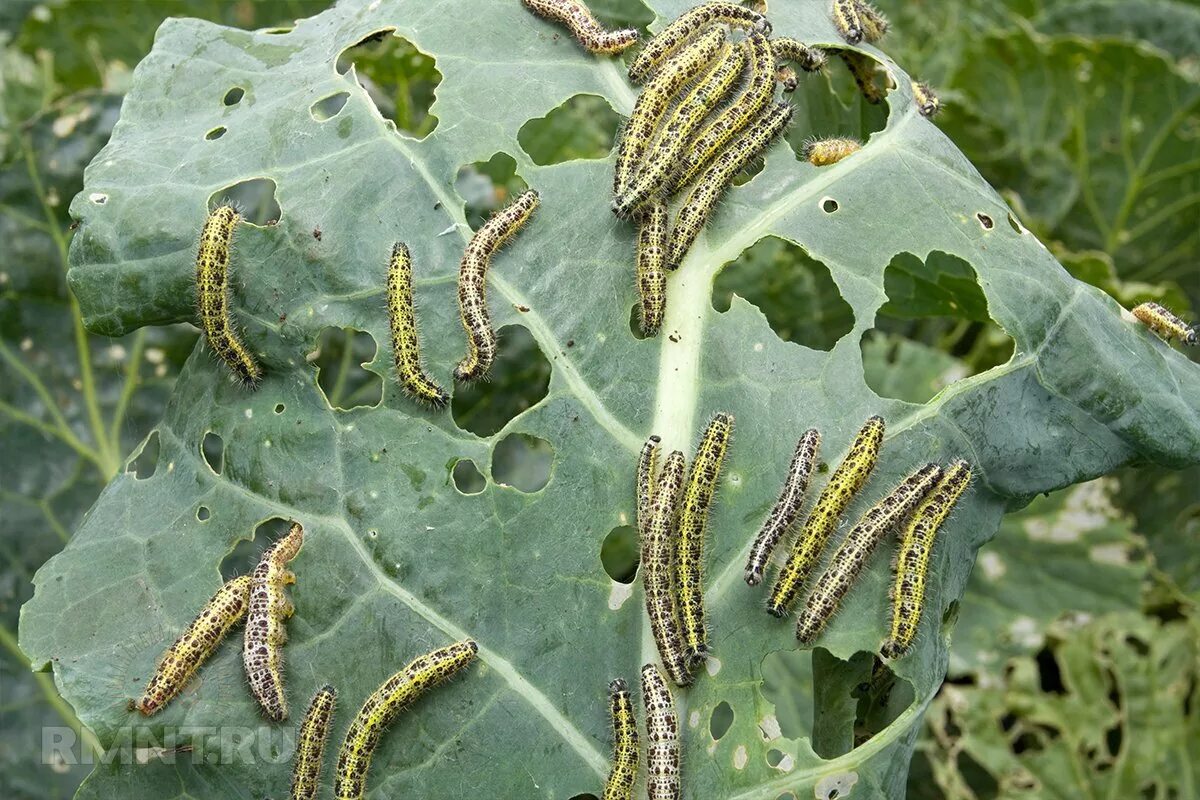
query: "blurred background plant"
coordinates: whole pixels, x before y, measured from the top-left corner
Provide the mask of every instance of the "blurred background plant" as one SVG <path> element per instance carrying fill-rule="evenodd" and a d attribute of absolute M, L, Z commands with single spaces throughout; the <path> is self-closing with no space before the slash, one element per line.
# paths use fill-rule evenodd
<path fill-rule="evenodd" d="M 129 77 L 166 16 L 193 16 L 243 28 L 282 28 L 325 7 L 324 0 L 147 0 L 119 3 L 9 0 L 0 7 L 0 370 L 0 696 L 0 795 L 13 798 L 68 798 L 91 767 L 40 763 L 42 726 L 80 727 L 47 674 L 31 674 L 15 640 L 17 615 L 37 566 L 60 549 L 107 482 L 121 469 L 138 470 L 132 451 L 162 415 L 176 372 L 196 342 L 190 326 L 144 330 L 116 340 L 86 334 L 64 281 L 70 232 L 67 204 L 82 185 L 82 171 L 112 130 Z M 1196 796 L 1200 758 L 1200 470 L 1132 469 L 1036 500 L 1008 517 L 996 539 L 983 549 L 961 605 L 947 682 L 930 709 L 908 785 L 911 798 L 1134 797 L 1156 800 Z M 1126 305 L 1157 299 L 1192 320 L 1200 303 L 1200 2 L 1183 0 L 877 0 L 894 24 L 884 51 L 939 91 L 946 109 L 936 121 L 1070 271 Z M 918 268 L 899 255 L 888 270 L 888 303 L 862 351 L 868 382 L 881 395 L 924 403 L 949 382 L 1004 362 L 1012 352 L 1008 337 L 952 288 L 958 264 L 938 263 L 939 286 L 921 285 Z M 719 311 L 737 294 L 759 306 L 781 338 L 826 350 L 849 328 L 848 311 L 826 269 L 793 244 L 767 239 L 721 272 L 713 297 Z M 391 37 L 355 49 L 354 74 L 382 110 L 410 135 L 424 137 L 437 121 L 429 112 L 441 77 L 432 58 Z M 620 121 L 603 100 L 581 96 L 521 128 L 520 145 L 539 163 L 605 155 Z M 456 395 L 452 411 L 459 424 L 484 436 L 545 392 L 549 363 L 519 356 L 533 344 L 517 339 L 493 382 Z M 866 136 L 884 126 L 886 110 L 861 104 L 839 64 L 795 93 L 800 120 L 788 138 L 834 133 Z M 372 346 L 350 331 L 321 341 L 310 357 L 326 395 L 341 408 L 378 402 L 379 388 L 359 366 L 375 357 Z M 523 186 L 509 157 L 501 155 L 464 169 L 456 184 L 474 226 Z M 778 654 L 763 664 L 783 730 L 811 709 L 787 705 L 800 662 Z M 593 0 L 591 6 L 606 23 L 645 27 L 654 16 L 639 0 Z M 615 539 L 606 564 L 633 561 L 631 541 Z M 858 130 L 827 130 L 826 120 L 848 117 L 859 119 Z M 789 0 L 768 0 L 772 16 L 786 15 Z M 943 288 L 955 311 L 938 317 Z M 539 453 L 515 454 L 535 465 Z"/>

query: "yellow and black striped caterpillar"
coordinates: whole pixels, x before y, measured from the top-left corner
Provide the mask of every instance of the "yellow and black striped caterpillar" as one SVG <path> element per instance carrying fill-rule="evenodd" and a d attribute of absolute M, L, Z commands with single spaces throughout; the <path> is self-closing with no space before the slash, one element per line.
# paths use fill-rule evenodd
<path fill-rule="evenodd" d="M 680 775 L 680 751 L 678 715 L 670 688 L 655 665 L 647 664 L 642 667 L 641 684 L 647 736 L 647 770 L 646 787 L 649 800 L 679 800 L 681 796 Z"/>
<path fill-rule="evenodd" d="M 295 575 L 285 566 L 296 556 L 303 544 L 304 530 L 300 523 L 293 523 L 287 534 L 267 548 L 251 575 L 251 586 L 243 648 L 244 667 L 252 693 L 267 716 L 277 722 L 285 720 L 289 714 L 284 682 L 282 649 L 287 640 L 285 622 L 294 612 L 294 607 L 286 595 L 285 587 L 295 582 Z"/>
<path fill-rule="evenodd" d="M 753 9 L 730 2 L 708 2 L 693 8 L 681 15 L 658 34 L 648 41 L 629 67 L 628 74 L 631 81 L 639 84 L 654 70 L 691 39 L 696 32 L 710 25 L 724 24 L 745 29 L 753 29 L 770 34 L 770 24 L 764 16 Z"/>
<path fill-rule="evenodd" d="M 813 469 L 816 464 L 821 440 L 820 433 L 814 428 L 805 432 L 798 442 L 781 492 L 773 508 L 752 545 L 745 572 L 745 582 L 751 586 L 756 586 L 762 581 L 764 573 L 776 545 L 798 517 Z"/>
<path fill-rule="evenodd" d="M 609 684 L 610 713 L 613 736 L 613 753 L 610 771 L 601 800 L 632 800 L 638 769 L 639 755 L 637 725 L 629 689 L 624 680 L 616 679 Z"/>
<path fill-rule="evenodd" d="M 846 138 L 827 138 L 825 139 L 814 139 L 805 143 L 801 150 L 801 157 L 818 167 L 835 164 L 861 150 L 862 146 L 857 140 Z"/>
<path fill-rule="evenodd" d="M 410 253 L 405 243 L 397 242 L 393 247 L 389 266 L 386 289 L 388 313 L 395 366 L 400 383 L 406 394 L 435 408 L 443 408 L 449 401 L 449 394 L 427 374 L 422 363 L 416 315 L 414 305 L 413 271 Z"/>
<path fill-rule="evenodd" d="M 294 761 L 291 789 L 291 800 L 315 800 L 319 791 L 325 748 L 333 722 L 337 696 L 336 688 L 326 684 L 315 694 L 301 723 Z"/>
<path fill-rule="evenodd" d="M 1135 307 L 1131 314 L 1165 340 L 1176 339 L 1185 345 L 1194 346 L 1198 343 L 1198 335 L 1196 329 L 1185 322 L 1173 313 L 1158 303 L 1152 302 L 1145 302 Z"/>
<path fill-rule="evenodd" d="M 201 328 L 209 348 L 222 360 L 241 383 L 251 388 L 256 388 L 262 378 L 262 371 L 251 352 L 242 342 L 235 328 L 230 309 L 229 271 L 233 234 L 242 217 L 231 205 L 221 205 L 211 211 L 202 229 L 196 263 L 195 275 L 198 312 Z"/>
<path fill-rule="evenodd" d="M 693 682 L 684 648 L 674 587 L 675 532 L 679 496 L 683 485 L 686 462 L 681 451 L 673 451 L 665 460 L 661 474 L 653 480 L 653 495 L 650 506 L 649 519 L 641 537 L 639 570 L 642 576 L 644 598 L 653 636 L 661 659 L 670 677 L 677 685 L 684 686 Z"/>
<path fill-rule="evenodd" d="M 523 0 L 526 6 L 538 15 L 565 25 L 580 44 L 591 53 L 602 54 L 614 54 L 622 52 L 637 42 L 639 37 L 638 31 L 634 29 L 606 30 L 581 0 Z"/>

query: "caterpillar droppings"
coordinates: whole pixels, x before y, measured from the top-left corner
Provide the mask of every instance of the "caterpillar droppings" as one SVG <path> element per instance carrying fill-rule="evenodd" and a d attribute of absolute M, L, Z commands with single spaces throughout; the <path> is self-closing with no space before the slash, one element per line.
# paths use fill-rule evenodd
<path fill-rule="evenodd" d="M 398 242 L 393 246 L 389 267 L 386 286 L 388 311 L 395 366 L 402 387 L 408 395 L 435 408 L 443 408 L 449 401 L 449 394 L 427 374 L 422 363 L 417 323 L 414 305 L 413 274 L 411 256 L 405 243 Z"/>
<path fill-rule="evenodd" d="M 673 681 L 680 686 L 689 685 L 692 681 L 684 649 L 674 587 L 675 536 L 678 501 L 683 483 L 686 464 L 683 454 L 674 450 L 665 460 L 662 471 L 656 481 L 646 530 L 641 533 L 640 571 L 642 575 L 644 598 L 654 640 L 665 668 Z"/>
<path fill-rule="evenodd" d="M 650 517 L 658 458 L 660 453 L 661 437 L 652 434 L 644 444 L 638 458 L 636 479 L 637 519 L 637 529 L 640 536 L 644 536 Z"/>
<path fill-rule="evenodd" d="M 195 278 L 200 325 L 209 348 L 224 362 L 238 380 L 247 387 L 256 388 L 262 378 L 262 370 L 252 354 L 240 339 L 231 316 L 229 271 L 232 241 L 235 230 L 242 217 L 231 205 L 221 205 L 211 211 L 202 229 L 197 255 Z"/>
<path fill-rule="evenodd" d="M 144 716 L 150 716 L 165 707 L 188 683 L 200 667 L 215 651 L 228 632 L 245 618 L 250 596 L 251 576 L 242 576 L 226 582 L 204 606 L 197 616 L 164 654 L 160 660 L 140 699 L 133 706 Z"/>
<path fill-rule="evenodd" d="M 972 474 L 970 465 L 966 461 L 958 460 L 947 469 L 940 481 L 916 509 L 901 537 L 894 564 L 895 576 L 891 593 L 892 613 L 889 638 L 882 644 L 881 653 L 885 658 L 899 658 L 908 650 L 915 638 L 923 612 L 929 565 L 934 545 L 940 528 L 969 484 Z"/>
<path fill-rule="evenodd" d="M 759 115 L 748 127 L 746 131 L 732 142 L 700 176 L 678 213 L 668 246 L 667 268 L 671 270 L 677 269 L 701 231 L 723 193 L 735 177 L 787 128 L 794 110 L 790 104 L 776 102 Z"/>
<path fill-rule="evenodd" d="M 885 422 L 880 416 L 872 416 L 861 428 L 851 446 L 849 452 L 833 474 L 812 508 L 798 537 L 794 542 L 789 556 L 772 590 L 768 603 L 768 612 L 777 617 L 783 617 L 788 611 L 802 586 L 811 573 L 846 508 L 865 484 L 877 462 L 885 430 Z"/>
<path fill-rule="evenodd" d="M 287 640 L 285 622 L 294 612 L 294 607 L 286 595 L 285 586 L 295 583 L 295 575 L 285 566 L 296 556 L 303 544 L 304 532 L 300 523 L 293 523 L 288 533 L 266 549 L 252 573 L 250 594 L 243 648 L 244 668 L 253 694 L 266 715 L 273 721 L 280 722 L 288 717 L 288 708 L 283 675 L 284 662 L 282 649 Z"/>
<path fill-rule="evenodd" d="M 539 206 L 540 198 L 536 191 L 528 190 L 520 195 L 513 203 L 494 214 L 474 235 L 468 244 L 461 262 L 458 283 L 458 296 L 461 320 L 468 339 L 468 353 L 456 366 L 454 376 L 457 381 L 469 381 L 486 377 L 496 356 L 497 342 L 487 304 L 486 281 L 491 258 L 528 220 Z"/>
<path fill-rule="evenodd" d="M 616 54 L 622 52 L 637 42 L 639 37 L 638 31 L 634 29 L 606 30 L 581 0 L 523 0 L 526 6 L 536 14 L 565 25 L 580 44 L 588 51 L 595 54 Z"/>
<path fill-rule="evenodd" d="M 1135 307 L 1131 313 L 1136 318 L 1165 340 L 1178 339 L 1183 345 L 1194 346 L 1198 343 L 1198 336 L 1196 328 L 1189 325 L 1176 315 L 1158 303 L 1152 302 L 1145 302 Z"/>
<path fill-rule="evenodd" d="M 710 25 L 723 24 L 744 29 L 754 29 L 769 34 L 771 30 L 770 24 L 763 15 L 752 9 L 730 2 L 708 2 L 693 8 L 681 15 L 658 34 L 648 41 L 628 68 L 629 79 L 635 83 L 642 83 L 648 75 L 691 39 L 696 32 Z"/>
<path fill-rule="evenodd" d="M 366 779 L 374 751 L 386 729 L 402 711 L 409 707 L 428 690 L 447 681 L 474 661 L 478 651 L 477 643 L 468 639 L 420 656 L 392 676 L 370 695 L 359 710 L 348 729 L 339 752 L 334 789 L 335 800 L 362 800 L 365 793 Z"/>
<path fill-rule="evenodd" d="M 668 210 L 666 204 L 659 200 L 652 200 L 637 220 L 638 234 L 636 261 L 636 278 L 639 297 L 640 328 L 644 336 L 650 337 L 659 333 L 665 313 L 667 285 L 666 260 L 668 237 Z"/>
<path fill-rule="evenodd" d="M 815 428 L 807 430 L 798 441 L 786 478 L 776 503 L 753 542 L 745 571 L 745 582 L 754 587 L 760 584 L 773 550 L 784 534 L 795 522 L 806 494 L 812 471 L 816 464 L 821 441 L 820 433 Z"/>
<path fill-rule="evenodd" d="M 655 664 L 645 664 L 641 673 L 641 685 L 645 719 L 647 746 L 647 770 L 646 787 L 649 800 L 677 800 L 681 797 L 680 776 L 680 749 L 678 716 L 671 690 Z"/>
<path fill-rule="evenodd" d="M 681 624 L 689 663 L 695 666 L 708 656 L 706 618 L 703 593 L 707 520 L 734 428 L 734 415 L 721 411 L 713 417 L 702 436 L 696 450 L 681 503 L 676 565 L 677 587 Z"/>
<path fill-rule="evenodd" d="M 821 575 L 800 614 L 795 633 L 801 643 L 812 643 L 837 610 L 842 600 L 864 567 L 869 556 L 881 540 L 915 508 L 941 478 L 942 470 L 936 464 L 927 464 L 907 477 L 886 496 L 862 516 L 837 549 L 826 571 Z"/>
<path fill-rule="evenodd" d="M 876 82 L 877 63 L 875 59 L 865 54 L 852 51 L 843 51 L 838 54 L 851 74 L 863 97 L 869 104 L 876 105 L 882 102 L 884 98 L 884 91 Z"/>
<path fill-rule="evenodd" d="M 639 754 L 637 724 L 628 686 L 624 680 L 616 679 L 609 684 L 610 712 L 613 736 L 613 754 L 610 772 L 605 787 L 602 800 L 632 800 L 638 770 Z"/>
<path fill-rule="evenodd" d="M 940 111 L 941 105 L 939 97 L 927 83 L 915 81 L 911 83 L 915 101 L 920 114 L 928 118 L 932 118 Z"/>
<path fill-rule="evenodd" d="M 319 791 L 325 748 L 334 718 L 337 695 L 336 689 L 330 685 L 325 685 L 315 694 L 301 723 L 294 760 L 291 790 L 291 800 L 315 800 Z"/>
<path fill-rule="evenodd" d="M 818 167 L 827 166 L 837 163 L 862 149 L 862 144 L 856 140 L 847 138 L 828 138 L 817 140 L 811 140 L 805 143 L 801 150 L 801 157 Z"/>

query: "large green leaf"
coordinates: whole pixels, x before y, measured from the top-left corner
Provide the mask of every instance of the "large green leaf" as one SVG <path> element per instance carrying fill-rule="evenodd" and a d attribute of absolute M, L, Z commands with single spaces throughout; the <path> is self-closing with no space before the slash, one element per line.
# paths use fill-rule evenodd
<path fill-rule="evenodd" d="M 639 341 L 630 332 L 632 231 L 607 213 L 611 159 L 537 165 L 519 146 L 518 131 L 580 93 L 600 96 L 627 114 L 635 97 L 616 62 L 593 59 L 519 3 L 346 2 L 284 34 L 246 33 L 188 20 L 167 21 L 135 75 L 111 144 L 94 161 L 72 209 L 82 222 L 72 247 L 72 283 L 91 328 L 105 333 L 192 319 L 191 258 L 207 202 L 241 180 L 273 179 L 282 215 L 277 225 L 242 228 L 236 244 L 236 302 L 248 341 L 270 372 L 254 395 L 233 386 L 207 352 L 198 349 L 185 368 L 157 435 L 160 451 L 152 477 L 120 476 L 110 484 L 66 551 L 41 569 L 22 618 L 21 643 L 37 666 L 54 662 L 56 683 L 106 745 L 130 727 L 155 742 L 186 725 L 250 731 L 255 758 L 219 758 L 220 739 L 194 735 L 191 753 L 103 767 L 84 786 L 83 797 L 264 797 L 285 791 L 293 729 L 261 724 L 242 682 L 235 646 L 226 646 L 191 689 L 148 726 L 125 710 L 161 650 L 218 584 L 223 560 L 266 519 L 294 516 L 307 524 L 287 657 L 294 705 L 324 681 L 336 683 L 348 708 L 415 653 L 468 634 L 480 641 L 482 666 L 411 713 L 382 745 L 372 772 L 377 794 L 564 798 L 598 789 L 607 765 L 606 683 L 654 657 L 638 593 L 606 577 L 599 554 L 607 532 L 631 521 L 633 457 L 648 431 L 685 450 L 711 411 L 732 410 L 740 424 L 712 525 L 710 599 L 716 657 L 696 687 L 685 693 L 685 778 L 694 796 L 774 799 L 782 793 L 899 796 L 922 713 L 945 673 L 951 619 L 939 626 L 1005 509 L 1140 458 L 1178 467 L 1200 461 L 1200 373 L 1130 320 L 1100 291 L 1071 279 L 944 136 L 913 109 L 907 76 L 889 61 L 897 85 L 886 127 L 850 160 L 817 172 L 780 146 L 757 177 L 733 192 L 672 283 L 664 337 Z M 881 637 L 888 556 L 880 552 L 791 692 L 812 697 L 812 725 L 783 733 L 761 685 L 764 658 L 796 647 L 790 627 L 769 618 L 739 577 L 749 538 L 773 499 L 796 436 L 810 424 L 822 429 L 830 462 L 871 412 L 890 420 L 885 456 L 863 504 L 920 462 L 966 455 L 981 476 L 946 531 L 929 592 L 930 613 L 913 656 L 895 664 L 896 686 L 870 656 Z M 552 367 L 548 396 L 486 439 L 414 407 L 388 382 L 380 406 L 333 411 L 306 360 L 327 328 L 365 330 L 378 344 L 368 370 L 389 374 L 380 274 L 392 241 L 407 240 L 414 253 L 428 362 L 443 380 L 463 348 L 453 300 L 453 273 L 470 230 L 454 182 L 462 166 L 509 153 L 521 177 L 544 197 L 539 216 L 495 264 L 490 284 L 498 324 L 525 326 Z M 864 382 L 860 342 L 885 300 L 884 269 L 902 252 L 926 262 L 935 250 L 971 264 L 991 316 L 1016 342 L 1007 364 L 950 385 L 924 405 L 878 398 Z M 829 270 L 855 322 L 827 353 L 780 340 L 753 306 L 736 297 L 723 314 L 711 308 L 713 278 L 724 264 L 767 235 L 797 243 Z M 390 27 L 437 60 L 436 130 L 420 141 L 395 132 L 353 78 L 333 68 L 343 49 Z M 528 494 L 502 472 L 514 433 L 541 438 L 554 450 L 548 485 Z M 822 8 L 809 7 L 775 18 L 776 32 L 832 45 L 837 37 Z M 459 494 L 448 471 L 467 458 L 489 475 L 482 493 Z M 340 91 L 349 97 L 338 115 L 318 123 L 309 106 Z M 210 430 L 225 442 L 218 475 L 202 455 Z M 707 721 L 726 703 L 733 722 L 716 742 Z M 679 13 L 684 2 L 660 2 L 660 14 Z M 222 103 L 233 86 L 245 91 L 236 105 Z"/>

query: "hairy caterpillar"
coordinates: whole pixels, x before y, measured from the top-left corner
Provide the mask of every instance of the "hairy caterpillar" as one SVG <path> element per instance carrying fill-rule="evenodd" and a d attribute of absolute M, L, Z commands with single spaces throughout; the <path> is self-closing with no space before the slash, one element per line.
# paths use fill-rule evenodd
<path fill-rule="evenodd" d="M 730 2 L 708 2 L 693 8 L 681 15 L 645 44 L 628 69 L 628 76 L 633 83 L 641 83 L 647 76 L 693 36 L 700 29 L 712 24 L 725 24 L 735 27 L 758 30 L 770 34 L 771 25 L 763 15 L 749 8 Z"/>
<path fill-rule="evenodd" d="M 145 717 L 157 712 L 179 694 L 200 667 L 215 650 L 228 632 L 245 618 L 250 596 L 251 576 L 242 576 L 228 581 L 216 592 L 186 629 L 163 655 L 141 698 L 133 706 Z"/>
<path fill-rule="evenodd" d="M 256 388 L 262 377 L 262 370 L 249 350 L 240 339 L 231 318 L 229 287 L 229 270 L 232 238 L 241 216 L 231 205 L 223 205 L 211 210 L 202 229 L 196 263 L 196 280 L 198 313 L 205 339 L 211 349 L 228 367 L 241 383 L 251 388 Z"/>
<path fill-rule="evenodd" d="M 636 275 L 640 304 L 640 327 L 644 337 L 657 335 L 664 317 L 666 304 L 667 279 L 665 267 L 668 233 L 668 210 L 666 204 L 658 199 L 650 202 L 638 220 L 638 236 L 636 260 Z"/>
<path fill-rule="evenodd" d="M 636 485 L 637 507 L 637 529 L 640 536 L 644 536 L 650 519 L 658 457 L 660 452 L 661 437 L 652 434 L 644 444 L 639 456 L 637 467 Z"/>
<path fill-rule="evenodd" d="M 301 723 L 294 761 L 291 789 L 291 800 L 314 800 L 318 793 L 325 749 L 334 717 L 337 695 L 336 689 L 330 685 L 325 685 L 315 694 Z"/>
<path fill-rule="evenodd" d="M 771 48 L 777 62 L 790 61 L 794 63 L 806 72 L 812 73 L 821 71 L 827 64 L 828 56 L 822 48 L 807 45 L 792 37 L 780 37 L 770 40 Z"/>
<path fill-rule="evenodd" d="M 853 0 L 858 17 L 864 39 L 868 42 L 873 43 L 877 42 L 890 30 L 890 25 L 882 13 L 864 0 Z"/>
<path fill-rule="evenodd" d="M 408 248 L 404 243 L 398 242 L 393 246 L 387 278 L 387 303 L 395 365 L 402 387 L 409 396 L 437 408 L 442 408 L 449 402 L 449 396 L 445 390 L 427 375 L 422 364 L 417 323 L 414 307 L 412 262 Z"/>
<path fill-rule="evenodd" d="M 839 54 L 855 81 L 864 99 L 869 103 L 873 105 L 879 104 L 884 98 L 884 92 L 875 81 L 877 62 L 870 56 L 852 51 L 843 51 Z"/>
<path fill-rule="evenodd" d="M 673 584 L 674 537 L 678 500 L 683 482 L 686 463 L 682 453 L 674 450 L 666 459 L 661 473 L 656 482 L 647 527 L 641 534 L 640 570 L 642 574 L 644 598 L 654 640 L 665 668 L 676 685 L 685 686 L 691 683 L 692 679 L 684 650 Z"/>
<path fill-rule="evenodd" d="M 1198 335 L 1196 329 L 1185 322 L 1160 304 L 1153 302 L 1145 302 L 1132 309 L 1132 315 L 1161 337 L 1168 340 L 1177 339 L 1185 345 L 1193 346 L 1198 343 Z"/>
<path fill-rule="evenodd" d="M 813 507 L 772 590 L 768 603 L 768 612 L 777 617 L 784 617 L 800 589 L 812 571 L 846 508 L 865 484 L 877 462 L 885 430 L 885 422 L 880 416 L 872 416 L 860 429 L 845 458 L 835 471 Z"/>
<path fill-rule="evenodd" d="M 703 587 L 707 518 L 734 429 L 734 416 L 721 411 L 713 417 L 702 436 L 695 453 L 680 508 L 677 560 L 677 589 L 681 623 L 688 660 L 693 665 L 703 661 L 708 654 Z"/>
<path fill-rule="evenodd" d="M 898 658 L 906 652 L 914 640 L 923 611 L 929 562 L 939 529 L 971 481 L 971 467 L 965 460 L 954 462 L 931 492 L 919 505 L 901 537 L 894 564 L 895 576 L 891 593 L 893 603 L 890 636 L 881 647 L 881 654 L 887 658 Z"/>
<path fill-rule="evenodd" d="M 642 697 L 645 715 L 647 746 L 647 793 L 649 800 L 679 800 L 681 795 L 678 715 L 670 689 L 657 667 L 653 664 L 647 664 L 642 667 L 641 678 Z"/>
<path fill-rule="evenodd" d="M 468 639 L 420 656 L 387 680 L 367 698 L 349 727 L 339 752 L 334 790 L 335 800 L 361 800 L 365 792 L 366 778 L 374 751 L 383 733 L 399 714 L 430 689 L 444 683 L 475 660 L 478 650 L 476 642 Z"/>
<path fill-rule="evenodd" d="M 753 120 L 772 99 L 776 80 L 776 65 L 771 46 L 766 36 L 753 31 L 741 44 L 747 52 L 750 79 L 741 93 L 698 132 L 683 154 L 675 186 L 686 186 L 704 168 L 727 143 Z"/>
<path fill-rule="evenodd" d="M 494 214 L 474 235 L 467 246 L 460 264 L 458 284 L 458 296 L 461 320 L 468 337 L 468 353 L 457 365 L 453 376 L 459 381 L 469 381 L 485 377 L 495 359 L 497 344 L 487 304 L 486 279 L 491 257 L 524 225 L 538 207 L 541 199 L 536 191 L 528 190 L 520 195 L 513 203 Z"/>
<path fill-rule="evenodd" d="M 912 84 L 912 89 L 917 107 L 920 113 L 926 117 L 934 117 L 939 111 L 941 106 L 940 99 L 934 91 L 927 83 L 914 81 Z"/>
<path fill-rule="evenodd" d="M 941 478 L 942 470 L 936 464 L 927 464 L 906 478 L 878 503 L 865 513 L 851 530 L 836 551 L 829 566 L 819 579 L 799 616 L 796 631 L 797 639 L 803 643 L 812 643 L 836 611 L 845 595 L 864 567 L 868 557 L 880 541 L 901 521 L 907 516 Z"/>
<path fill-rule="evenodd" d="M 639 760 L 638 737 L 636 719 L 628 686 L 624 680 L 616 679 L 609 684 L 610 710 L 613 738 L 613 748 L 612 765 L 605 787 L 602 800 L 632 800 Z"/>
<path fill-rule="evenodd" d="M 704 32 L 667 63 L 650 81 L 638 98 L 627 123 L 619 147 L 614 174 L 614 199 L 627 191 L 646 151 L 652 142 L 659 123 L 680 89 L 710 65 L 724 42 L 726 34 L 722 29 L 714 27 Z"/>
<path fill-rule="evenodd" d="M 564 24 L 580 44 L 591 53 L 602 54 L 614 54 L 619 53 L 636 43 L 639 37 L 638 31 L 633 29 L 622 29 L 608 32 L 593 15 L 588 7 L 580 0 L 523 0 L 526 6 L 536 14 L 545 18 Z"/>
<path fill-rule="evenodd" d="M 849 44 L 856 45 L 861 43 L 864 37 L 863 25 L 858 12 L 856 0 L 834 0 L 832 8 L 832 18 L 837 31 Z"/>
<path fill-rule="evenodd" d="M 861 150 L 862 146 L 857 140 L 846 138 L 829 138 L 818 140 L 811 140 L 805 143 L 801 150 L 801 157 L 818 167 L 832 165 Z"/>
<path fill-rule="evenodd" d="M 650 150 L 628 189 L 613 201 L 613 210 L 619 217 L 627 217 L 662 191 L 679 160 L 693 132 L 713 108 L 722 101 L 742 71 L 746 58 L 744 49 L 724 44 L 722 55 L 716 62 L 683 98 L 667 118 L 654 145 Z"/>
<path fill-rule="evenodd" d="M 819 431 L 814 428 L 805 432 L 798 442 L 778 499 L 752 545 L 745 572 L 745 582 L 751 586 L 757 586 L 762 580 L 765 569 L 776 545 L 798 516 L 820 448 L 821 438 Z"/>
<path fill-rule="evenodd" d="M 285 567 L 298 553 L 303 543 L 303 527 L 298 523 L 293 523 L 288 533 L 266 549 L 251 575 L 251 586 L 243 649 L 243 662 L 250 687 L 260 706 L 269 718 L 277 722 L 285 720 L 289 713 L 284 685 L 282 648 L 288 638 L 284 623 L 295 611 L 286 594 L 284 587 L 295 582 L 295 575 Z"/>
<path fill-rule="evenodd" d="M 731 143 L 701 175 L 677 215 L 668 248 L 667 267 L 671 270 L 677 269 L 693 244 L 729 183 L 778 136 L 783 132 L 791 119 L 794 109 L 787 103 L 775 103 L 753 121 L 745 132 Z"/>

